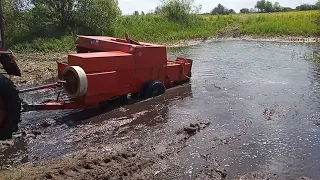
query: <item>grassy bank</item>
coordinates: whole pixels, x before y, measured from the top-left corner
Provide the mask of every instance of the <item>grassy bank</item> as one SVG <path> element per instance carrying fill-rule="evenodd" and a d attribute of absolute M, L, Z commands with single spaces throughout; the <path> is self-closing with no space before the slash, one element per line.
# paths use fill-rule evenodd
<path fill-rule="evenodd" d="M 195 15 L 191 17 L 188 24 L 183 24 L 171 22 L 160 16 L 153 15 L 137 16 L 122 16 L 117 21 L 115 29 L 115 37 L 123 37 L 126 31 L 135 39 L 142 41 L 156 43 L 173 43 L 177 41 L 197 38 L 214 37 L 218 35 L 231 36 L 235 28 L 241 35 L 245 35 L 263 37 L 286 36 L 291 36 L 314 37 L 318 35 L 316 22 L 318 15 L 318 11 L 298 11 L 300 12 L 295 12 L 256 14 L 241 14 L 220 16 L 206 15 Z M 38 39 L 28 43 L 15 44 L 10 48 L 18 52 L 30 52 L 49 51 L 60 52 L 73 50 L 74 44 L 74 37 L 70 36 L 66 36 L 56 39 Z"/>
<path fill-rule="evenodd" d="M 268 36 L 266 37 L 279 36 L 295 36 L 310 37 L 314 37 L 318 35 L 316 22 L 319 15 L 319 11 L 302 11 L 298 12 L 294 12 L 278 13 L 266 14 L 260 15 L 256 14 L 240 15 L 241 21 L 241 33 L 247 35 Z"/>

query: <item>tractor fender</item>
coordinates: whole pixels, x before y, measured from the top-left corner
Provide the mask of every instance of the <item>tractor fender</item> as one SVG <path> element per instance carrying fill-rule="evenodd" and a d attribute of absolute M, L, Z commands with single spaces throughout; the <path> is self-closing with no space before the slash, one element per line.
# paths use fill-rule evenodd
<path fill-rule="evenodd" d="M 87 94 L 88 84 L 87 76 L 84 70 L 79 66 L 69 66 L 67 67 L 66 67 L 64 71 L 63 70 L 62 80 L 66 81 L 64 88 L 65 91 L 68 95 L 69 96 L 74 99 L 82 97 Z"/>

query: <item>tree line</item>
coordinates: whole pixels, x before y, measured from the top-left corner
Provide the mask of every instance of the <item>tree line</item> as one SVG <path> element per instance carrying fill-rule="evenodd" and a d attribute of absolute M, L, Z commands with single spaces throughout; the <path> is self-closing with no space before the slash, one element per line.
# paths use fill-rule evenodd
<path fill-rule="evenodd" d="M 259 0 L 253 8 L 244 8 L 240 9 L 240 13 L 256 13 L 283 12 L 295 11 L 314 10 L 318 10 L 320 6 L 320 2 L 319 2 L 315 4 L 302 4 L 294 8 L 281 6 L 279 2 L 272 3 L 272 2 L 264 0 Z M 235 10 L 231 9 L 229 9 L 225 6 L 220 3 L 215 7 L 208 13 L 202 13 L 204 14 L 221 15 L 236 14 Z M 193 3 L 193 0 L 169 0 L 172 6 L 172 7 L 183 4 L 187 4 L 187 6 L 191 6 L 189 5 Z M 149 14 L 161 14 L 162 6 L 157 6 L 159 7 L 156 7 L 154 12 L 148 13 Z M 139 12 L 135 11 L 133 15 L 139 15 Z M 198 6 L 198 10 L 200 6 L 200 10 L 202 5 Z M 179 11 L 181 9 L 177 8 L 175 8 Z M 144 15 L 144 12 L 140 14 Z"/>
<path fill-rule="evenodd" d="M 114 30 L 114 25 L 117 19 L 121 14 L 121 12 L 117 0 L 2 0 L 4 16 L 6 25 L 6 38 L 9 44 L 13 44 L 21 42 L 25 42 L 37 38 L 60 37 L 65 35 L 76 34 L 101 35 L 112 35 Z"/>
<path fill-rule="evenodd" d="M 118 5 L 118 0 L 2 0 L 4 14 L 6 25 L 6 38 L 9 45 L 24 42 L 28 42 L 38 38 L 59 38 L 66 35 L 68 36 L 78 34 L 95 35 L 104 35 L 113 36 L 116 24 L 122 13 Z M 162 0 L 162 4 L 155 8 L 153 14 L 157 14 L 170 21 L 188 24 L 191 18 L 195 14 L 200 14 L 201 5 L 195 5 L 193 0 Z M 241 13 L 254 12 L 268 12 L 289 11 L 294 9 L 283 7 L 278 3 L 274 3 L 264 0 L 259 0 L 256 4 L 255 8 L 247 9 L 241 9 Z M 233 9 L 229 9 L 219 3 L 209 14 L 232 14 L 236 13 Z M 319 3 L 314 5 L 310 5 L 304 4 L 299 6 L 294 10 L 310 10 L 317 9 Z M 146 15 L 151 13 L 147 13 L 135 11 L 133 15 Z"/>
<path fill-rule="evenodd" d="M 240 11 L 240 13 L 244 13 L 263 12 L 267 12 L 265 13 L 274 12 L 282 12 L 295 11 L 314 10 L 318 10 L 320 5 L 319 2 L 315 4 L 303 4 L 296 7 L 295 9 L 290 7 L 285 7 L 281 6 L 279 2 L 272 3 L 272 2 L 264 0 L 260 0 L 259 2 L 258 0 L 254 8 L 251 8 L 250 10 L 247 8 L 242 8 Z"/>

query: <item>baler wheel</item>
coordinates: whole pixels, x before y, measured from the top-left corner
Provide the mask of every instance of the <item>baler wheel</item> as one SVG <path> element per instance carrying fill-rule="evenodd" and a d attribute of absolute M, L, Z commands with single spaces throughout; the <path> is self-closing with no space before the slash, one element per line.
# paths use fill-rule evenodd
<path fill-rule="evenodd" d="M 159 96 L 164 93 L 165 93 L 166 89 L 166 88 L 162 82 L 156 81 L 151 81 L 147 83 L 142 92 L 142 97 L 146 98 L 147 99 L 154 97 Z"/>
<path fill-rule="evenodd" d="M 21 120 L 20 121 L 21 115 L 21 101 L 19 97 L 18 92 L 15 86 L 11 80 L 2 75 L 0 75 L 0 140 L 4 140 L 12 138 L 12 134 L 18 130 L 18 125 Z"/>
<path fill-rule="evenodd" d="M 66 83 L 64 86 L 64 88 L 66 92 L 70 97 L 75 99 L 81 97 L 85 95 L 87 91 L 88 83 L 87 77 L 85 71 L 79 66 L 68 66 L 64 71 L 62 77 L 62 79 L 66 81 Z"/>

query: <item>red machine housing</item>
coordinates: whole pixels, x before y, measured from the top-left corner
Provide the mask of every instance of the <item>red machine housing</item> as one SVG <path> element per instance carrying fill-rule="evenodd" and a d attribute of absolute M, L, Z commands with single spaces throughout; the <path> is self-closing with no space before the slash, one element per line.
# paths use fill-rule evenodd
<path fill-rule="evenodd" d="M 109 37 L 91 36 L 77 36 L 76 43 L 77 53 L 73 54 L 69 54 L 67 62 L 58 62 L 58 77 L 62 78 L 65 69 L 69 66 L 79 66 L 84 70 L 87 77 L 87 89 L 86 93 L 83 97 L 74 99 L 70 103 L 62 102 L 51 102 L 44 105 L 46 106 L 38 106 L 38 109 L 46 110 L 57 109 L 75 109 L 91 107 L 96 107 L 100 102 L 109 100 L 109 99 L 123 95 L 132 94 L 141 92 L 146 83 L 152 80 L 162 82 L 167 89 L 183 82 L 189 81 L 191 74 L 192 60 L 181 58 L 174 60 L 167 60 L 167 50 L 166 46 L 152 44 L 140 42 L 138 43 L 128 43 L 128 40 Z"/>
<path fill-rule="evenodd" d="M 79 86 L 82 79 L 86 87 L 79 91 L 83 95 L 72 97 L 68 100 L 58 100 L 34 105 L 24 105 L 24 111 L 54 110 L 73 109 L 83 109 L 99 107 L 99 104 L 117 97 L 130 94 L 137 94 L 141 93 L 146 85 L 150 82 L 156 81 L 162 83 L 167 89 L 179 84 L 189 81 L 191 76 L 192 60 L 178 57 L 176 60 L 167 60 L 167 48 L 164 46 L 134 41 L 129 39 L 121 39 L 109 37 L 91 36 L 78 36 L 76 42 L 77 53 L 69 54 L 67 62 L 58 62 L 58 77 L 62 80 L 57 83 L 42 86 L 19 91 L 22 93 L 59 86 L 64 86 L 66 91 L 66 86 L 73 87 L 69 84 L 75 84 Z M 65 77 L 70 68 L 81 73 L 72 76 L 71 80 Z"/>

